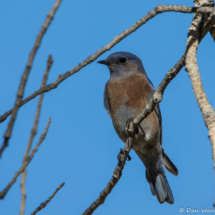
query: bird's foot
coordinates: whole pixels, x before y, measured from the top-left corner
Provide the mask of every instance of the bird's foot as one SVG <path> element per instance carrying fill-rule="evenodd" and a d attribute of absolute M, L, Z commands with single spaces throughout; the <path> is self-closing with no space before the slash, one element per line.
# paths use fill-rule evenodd
<path fill-rule="evenodd" d="M 120 151 L 117 157 L 118 161 L 122 163 L 123 161 L 124 154 L 124 150 L 122 149 L 120 149 Z"/>
<path fill-rule="evenodd" d="M 132 118 L 128 119 L 128 120 L 126 124 L 126 129 L 128 132 L 129 127 L 131 122 L 133 122 L 133 118 Z M 134 131 L 135 134 L 138 134 L 139 132 L 138 127 L 136 127 Z"/>
<path fill-rule="evenodd" d="M 120 152 L 117 157 L 118 161 L 122 163 L 124 162 L 124 159 L 123 159 L 125 155 L 124 152 L 124 150 L 122 149 L 120 149 Z M 129 154 L 127 157 L 128 162 L 129 161 L 131 160 L 131 156 Z"/>

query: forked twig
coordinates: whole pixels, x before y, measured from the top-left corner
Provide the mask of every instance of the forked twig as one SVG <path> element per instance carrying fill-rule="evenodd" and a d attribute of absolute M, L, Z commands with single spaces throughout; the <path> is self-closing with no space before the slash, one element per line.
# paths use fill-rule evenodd
<path fill-rule="evenodd" d="M 3 199 L 11 187 L 15 182 L 17 178 L 25 169 L 28 165 L 32 159 L 34 155 L 37 151 L 41 143 L 42 143 L 46 136 L 49 126 L 51 122 L 51 118 L 49 118 L 49 119 L 44 132 L 43 133 L 40 137 L 40 139 L 31 153 L 28 157 L 24 164 L 21 167 L 18 171 L 19 172 L 16 172 L 13 178 L 8 184 L 5 189 L 1 192 L 0 193 L 0 199 Z"/>
<path fill-rule="evenodd" d="M 45 33 L 51 22 L 54 17 L 55 13 L 59 6 L 62 0 L 56 0 L 56 1 L 53 7 L 47 16 L 47 17 L 37 37 L 36 41 L 32 50 L 29 56 L 28 62 L 25 70 L 22 76 L 18 91 L 17 96 L 15 103 L 15 105 L 12 111 L 12 116 L 8 125 L 8 127 L 4 135 L 4 142 L 1 148 L 0 149 L 0 158 L 2 155 L 2 153 L 4 150 L 8 145 L 9 137 L 10 139 L 11 135 L 15 119 L 16 119 L 18 109 L 19 109 L 22 99 L 24 92 L 24 90 L 29 73 L 32 66 L 35 55 L 40 45 L 42 39 Z"/>
<path fill-rule="evenodd" d="M 23 164 L 24 164 L 29 154 L 30 150 L 31 149 L 33 140 L 37 132 L 37 128 L 38 126 L 40 113 L 43 99 L 44 94 L 41 94 L 38 101 L 38 104 L 35 116 L 35 118 L 33 126 L 27 147 L 23 158 Z M 20 215 L 24 215 L 25 205 L 26 199 L 25 182 L 26 182 L 27 166 L 26 169 L 23 171 L 21 181 L 21 185 L 20 183 L 22 197 L 20 211 Z M 43 77 L 41 87 L 45 86 L 46 83 L 48 78 L 48 74 L 50 70 L 53 60 L 51 55 L 50 54 L 47 63 L 47 67 Z"/>

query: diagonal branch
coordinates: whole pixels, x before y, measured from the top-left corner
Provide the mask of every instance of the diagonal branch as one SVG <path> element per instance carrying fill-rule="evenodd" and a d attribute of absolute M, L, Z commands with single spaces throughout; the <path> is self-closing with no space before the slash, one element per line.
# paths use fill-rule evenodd
<path fill-rule="evenodd" d="M 146 106 L 137 117 L 132 120 L 134 121 L 130 123 L 131 132 L 134 131 L 135 127 L 137 126 L 153 111 L 156 104 L 161 102 L 163 97 L 163 94 L 166 88 L 171 81 L 180 71 L 185 65 L 185 61 L 186 55 L 188 49 L 192 44 L 194 36 L 191 36 L 191 39 L 187 46 L 187 48 L 185 52 L 181 58 L 177 63 L 166 75 L 152 97 L 149 102 Z M 123 168 L 124 168 L 125 161 L 128 156 L 131 149 L 128 145 L 132 146 L 133 140 L 132 136 L 131 138 L 130 136 L 127 140 L 124 150 L 124 157 L 125 155 L 123 162 L 119 168 L 119 162 L 114 172 L 120 168 L 120 170 L 117 175 L 117 177 L 116 178 L 114 173 L 110 181 L 103 191 L 100 194 L 100 195 L 82 215 L 90 215 L 102 204 L 103 204 L 106 198 L 112 190 L 119 180 L 121 176 Z M 210 31 L 209 25 L 209 20 L 210 24 L 215 20 L 210 21 L 209 19 L 208 23 L 207 23 L 202 30 L 202 33 L 200 37 L 201 41 L 208 31 Z"/>
<path fill-rule="evenodd" d="M 56 194 L 64 185 L 66 183 L 62 183 L 55 191 L 45 202 L 41 203 L 41 205 L 37 208 L 36 208 L 34 212 L 31 213 L 31 215 L 35 215 L 37 212 L 46 207 L 46 206 Z"/>
<path fill-rule="evenodd" d="M 44 94 L 41 94 L 39 98 L 37 109 L 35 116 L 35 120 L 33 126 L 29 140 L 29 142 L 27 146 L 26 151 L 23 158 L 23 165 L 25 163 L 31 149 L 33 140 L 37 132 L 37 130 L 39 119 L 41 108 L 43 98 Z M 20 187 L 21 185 L 21 190 L 22 198 L 21 202 L 20 215 L 24 215 L 25 206 L 26 198 L 25 184 L 27 171 L 27 167 L 26 167 L 22 174 L 21 182 Z M 47 67 L 43 77 L 41 87 L 45 86 L 51 66 L 53 62 L 52 57 L 50 54 L 47 63 Z"/>
<path fill-rule="evenodd" d="M 135 129 L 135 128 L 143 119 L 147 117 L 148 114 L 152 112 L 154 108 L 157 103 L 161 102 L 162 98 L 163 92 L 172 79 L 176 76 L 183 67 L 185 64 L 185 60 L 186 52 L 182 57 L 177 63 L 174 68 L 173 68 L 168 72 L 156 91 L 155 92 L 153 96 L 153 97 L 142 111 L 130 124 L 130 128 Z M 125 152 L 124 154 L 124 158 L 122 163 L 118 162 L 118 164 L 114 171 L 114 173 L 110 181 L 103 191 L 100 194 L 100 195 L 82 215 L 90 215 L 102 204 L 103 204 L 106 198 L 120 179 L 125 162 L 126 158 L 127 158 L 132 146 L 133 140 L 132 136 L 131 137 L 127 139 L 125 147 L 123 151 Z M 161 98 L 160 100 L 158 100 L 156 95 L 159 95 Z M 118 171 L 117 175 L 115 172 Z"/>
<path fill-rule="evenodd" d="M 191 35 L 188 38 L 186 51 L 185 52 L 182 57 L 172 69 L 168 72 L 163 80 L 157 89 L 154 93 L 152 98 L 151 98 L 149 102 L 146 106 L 141 112 L 133 121 L 133 122 L 137 127 L 142 121 L 142 120 L 146 118 L 153 110 L 156 104 L 161 102 L 163 98 L 163 95 L 164 91 L 173 78 L 174 78 L 185 65 L 185 61 L 187 52 L 188 51 L 190 46 L 192 46 L 194 39 L 195 41 L 195 36 Z M 215 22 L 214 16 L 211 16 L 210 18 L 203 28 L 201 33 L 200 35 L 199 44 L 201 41 L 207 33 L 212 27 Z M 198 19 L 199 20 L 194 19 L 191 24 L 191 26 L 195 26 L 199 29 L 200 28 L 196 26 L 199 26 L 202 20 L 199 16 Z"/>
<path fill-rule="evenodd" d="M 152 112 L 156 104 L 162 101 L 164 91 L 172 79 L 178 74 L 181 69 L 185 64 L 186 55 L 189 49 L 192 45 L 196 38 L 196 32 L 198 32 L 199 31 L 202 20 L 202 16 L 201 14 L 197 14 L 194 18 L 189 29 L 189 34 L 190 34 L 187 41 L 187 47 L 185 52 L 182 57 L 176 65 L 168 72 L 156 91 L 155 91 L 153 96 L 152 98 L 146 106 L 144 110 L 141 111 L 141 112 L 133 121 L 136 126 L 139 125 L 142 121 L 144 119 Z M 200 35 L 199 44 L 203 38 L 212 27 L 215 22 L 214 17 L 214 15 L 212 15 L 202 30 L 202 32 Z"/>
<path fill-rule="evenodd" d="M 131 123 L 129 127 L 130 135 L 130 137 L 127 140 L 124 149 L 120 155 L 120 158 L 112 176 L 111 180 L 110 180 L 105 188 L 100 194 L 99 196 L 90 206 L 82 215 L 91 215 L 100 205 L 104 203 L 106 198 L 110 193 L 121 177 L 122 175 L 122 171 L 124 167 L 126 160 L 132 147 L 133 142 L 134 138 L 134 126 L 132 122 Z"/>
<path fill-rule="evenodd" d="M 19 107 L 23 105 L 37 96 L 43 93 L 48 92 L 53 89 L 57 88 L 58 85 L 70 76 L 74 74 L 86 66 L 94 61 L 101 55 L 112 48 L 114 46 L 126 37 L 135 31 L 143 25 L 148 21 L 157 15 L 164 12 L 173 12 L 190 13 L 194 13 L 196 12 L 209 14 L 207 13 L 215 13 L 215 8 L 207 7 L 190 7 L 184 6 L 168 5 L 159 5 L 152 10 L 143 17 L 132 26 L 119 35 L 114 38 L 111 42 L 104 47 L 97 51 L 93 54 L 91 55 L 81 63 L 74 68 L 63 74 L 58 76 L 57 80 L 52 83 L 45 86 L 36 91 L 25 99 L 20 102 Z M 2 122 L 12 113 L 14 109 L 11 109 L 1 116 L 0 117 L 0 122 Z"/>
<path fill-rule="evenodd" d="M 17 178 L 25 169 L 28 165 L 32 159 L 34 155 L 37 151 L 41 143 L 42 143 L 46 136 L 49 126 L 51 122 L 51 118 L 49 118 L 49 119 L 44 132 L 43 133 L 40 137 L 40 138 L 39 142 L 38 142 L 33 150 L 26 160 L 25 162 L 18 171 L 19 172 L 16 172 L 13 178 L 2 192 L 0 192 L 0 199 L 4 199 L 5 196 L 11 187 L 15 182 Z"/>
<path fill-rule="evenodd" d="M 7 146 L 8 144 L 9 139 L 11 136 L 12 131 L 14 123 L 15 120 L 17 115 L 18 109 L 20 106 L 21 101 L 24 93 L 24 90 L 29 73 L 32 66 L 35 55 L 40 45 L 42 39 L 45 33 L 51 22 L 54 17 L 55 13 L 59 6 L 62 0 L 56 0 L 56 1 L 53 7 L 47 16 L 47 17 L 37 37 L 36 41 L 32 50 L 29 56 L 29 59 L 25 70 L 22 76 L 21 83 L 20 81 L 19 89 L 17 95 L 16 102 L 15 100 L 15 105 L 12 112 L 12 116 L 8 125 L 8 127 L 4 135 L 4 142 L 1 148 L 0 149 L 0 158 L 2 154 L 2 153 Z"/>

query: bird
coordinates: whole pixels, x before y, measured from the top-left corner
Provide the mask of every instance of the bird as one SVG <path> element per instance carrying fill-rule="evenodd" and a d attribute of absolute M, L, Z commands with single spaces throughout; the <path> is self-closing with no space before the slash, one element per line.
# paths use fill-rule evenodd
<path fill-rule="evenodd" d="M 117 52 L 108 56 L 106 60 L 97 61 L 97 63 L 106 65 L 109 69 L 110 73 L 110 78 L 105 86 L 104 97 L 104 106 L 111 118 L 116 132 L 121 140 L 125 143 L 129 136 L 126 127 L 130 121 L 134 119 L 146 106 L 149 101 L 152 97 L 155 89 L 152 83 L 146 73 L 141 60 L 134 54 L 127 52 Z M 152 195 L 156 196 L 160 204 L 166 202 L 170 204 L 174 204 L 174 198 L 170 187 L 166 177 L 166 169 L 174 175 L 178 176 L 178 170 L 162 148 L 162 118 L 158 102 L 153 111 L 141 122 L 136 131 L 132 148 L 138 156 L 146 168 L 146 178 L 149 184 Z"/>

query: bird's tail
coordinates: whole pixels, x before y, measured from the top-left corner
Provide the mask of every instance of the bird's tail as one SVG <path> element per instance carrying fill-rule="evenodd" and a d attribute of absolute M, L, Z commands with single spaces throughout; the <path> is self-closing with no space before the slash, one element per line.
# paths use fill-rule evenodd
<path fill-rule="evenodd" d="M 164 171 L 162 171 L 158 173 L 151 169 L 147 169 L 146 172 L 146 177 L 149 184 L 150 184 L 150 188 L 153 195 L 157 195 L 156 196 L 158 200 L 161 204 L 165 202 L 165 201 L 169 203 L 170 204 L 174 204 L 174 198 L 171 190 L 166 177 Z M 164 170 L 164 168 L 162 164 L 162 169 Z"/>

